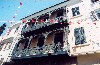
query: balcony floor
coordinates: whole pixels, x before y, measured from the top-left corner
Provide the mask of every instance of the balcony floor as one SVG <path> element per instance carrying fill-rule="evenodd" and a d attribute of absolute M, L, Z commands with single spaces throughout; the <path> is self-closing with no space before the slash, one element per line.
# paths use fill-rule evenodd
<path fill-rule="evenodd" d="M 67 54 L 67 51 L 63 51 L 59 52 L 53 53 L 44 54 L 32 55 L 20 57 L 12 57 L 12 60 L 17 60 L 22 59 L 26 59 L 29 58 L 27 59 L 34 58 L 45 57 L 52 56 L 63 55 Z"/>
<path fill-rule="evenodd" d="M 24 59 L 20 59 L 12 60 L 12 62 L 3 64 L 6 65 L 64 65 L 68 64 L 69 65 L 73 64 L 77 64 L 77 58 L 75 57 L 71 57 L 66 54 L 62 54 L 64 55 L 53 55 L 42 57 L 36 57 L 28 59 L 29 58 Z"/>

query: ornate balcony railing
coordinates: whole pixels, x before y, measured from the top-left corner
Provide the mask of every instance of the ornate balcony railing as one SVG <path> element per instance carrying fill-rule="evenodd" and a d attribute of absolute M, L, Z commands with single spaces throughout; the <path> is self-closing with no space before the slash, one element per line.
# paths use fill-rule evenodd
<path fill-rule="evenodd" d="M 64 17 L 63 16 L 53 19 L 53 22 L 50 22 L 50 20 L 42 22 L 42 23 L 35 22 L 35 24 L 34 25 L 30 25 L 26 24 L 27 25 L 23 26 L 22 33 L 26 33 L 25 32 L 34 30 L 39 29 L 43 27 L 45 27 L 56 23 L 63 22 L 67 22 L 67 19 Z"/>
<path fill-rule="evenodd" d="M 64 50 L 61 46 L 60 44 L 52 45 L 53 44 L 49 45 L 45 45 L 42 47 L 35 47 L 30 49 L 18 50 L 14 52 L 13 57 L 16 58 L 22 58 L 34 56 L 34 57 L 39 56 L 39 57 L 42 56 L 48 56 L 48 54 L 55 55 L 61 54 L 65 53 L 63 54 L 67 53 L 67 50 Z"/>

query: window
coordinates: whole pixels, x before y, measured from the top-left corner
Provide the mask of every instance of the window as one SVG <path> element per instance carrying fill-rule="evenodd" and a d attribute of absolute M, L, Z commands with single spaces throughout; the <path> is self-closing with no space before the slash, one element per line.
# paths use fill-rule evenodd
<path fill-rule="evenodd" d="M 79 7 L 74 7 L 76 8 L 72 8 L 72 12 L 73 16 L 76 16 L 80 14 L 79 9 Z"/>
<path fill-rule="evenodd" d="M 84 29 L 85 28 L 82 27 L 74 29 L 75 42 L 76 45 L 80 44 L 84 44 L 86 41 L 86 39 Z"/>
<path fill-rule="evenodd" d="M 100 19 L 100 13 L 97 13 L 98 18 Z"/>
<path fill-rule="evenodd" d="M 93 20 L 91 21 L 96 21 L 97 19 L 97 18 L 94 11 L 91 11 L 90 18 Z"/>
<path fill-rule="evenodd" d="M 98 9 L 94 12 L 96 12 L 96 15 L 99 20 L 100 18 L 100 9 Z"/>
<path fill-rule="evenodd" d="M 98 0 L 90 0 L 94 3 L 98 1 L 100 0 Z"/>
<path fill-rule="evenodd" d="M 98 10 L 92 11 L 91 10 L 90 17 L 92 20 L 92 21 L 96 21 L 96 20 L 100 19 L 100 9 L 96 9 Z"/>

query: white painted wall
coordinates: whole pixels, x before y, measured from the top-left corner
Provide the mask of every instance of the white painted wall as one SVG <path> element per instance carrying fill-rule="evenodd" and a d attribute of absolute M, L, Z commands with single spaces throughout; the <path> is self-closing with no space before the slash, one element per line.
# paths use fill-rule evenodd
<path fill-rule="evenodd" d="M 77 59 L 78 65 L 100 65 L 100 54 L 88 54 L 90 55 L 86 55 L 78 56 Z"/>
<path fill-rule="evenodd" d="M 70 44 L 70 48 L 71 54 L 69 55 L 76 55 L 74 54 L 84 53 L 85 52 L 86 53 L 90 51 L 93 51 L 97 49 L 100 50 L 100 47 L 95 43 L 100 43 L 100 36 L 99 38 L 100 34 L 99 31 L 100 33 L 100 20 L 98 20 L 94 22 L 91 20 L 90 16 L 90 12 L 96 9 L 100 8 L 100 6 L 99 8 L 100 4 L 96 7 L 97 8 L 93 7 L 93 5 L 90 0 L 83 0 L 83 2 L 79 3 L 69 7 L 67 7 L 65 8 L 69 10 L 69 12 L 67 14 L 69 22 L 68 20 L 69 24 L 71 21 L 71 25 L 69 25 L 69 28 L 70 32 L 68 37 L 68 41 Z M 80 28 L 78 27 L 84 27 L 86 38 L 86 43 L 84 44 L 75 45 L 74 28 L 75 29 L 76 28 Z M 72 10 L 71 9 L 75 7 L 78 7 L 79 5 L 80 15 L 78 15 L 73 17 L 72 12 Z M 96 24 L 97 25 L 94 24 L 95 22 Z M 94 5 L 95 7 L 95 4 Z"/>

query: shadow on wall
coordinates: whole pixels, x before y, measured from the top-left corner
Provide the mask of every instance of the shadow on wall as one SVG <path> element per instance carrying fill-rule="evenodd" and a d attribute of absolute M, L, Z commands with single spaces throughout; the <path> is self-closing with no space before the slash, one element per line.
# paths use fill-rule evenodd
<path fill-rule="evenodd" d="M 100 65 L 100 53 L 94 53 L 96 54 L 91 54 L 87 55 L 79 56 L 77 58 L 78 65 Z"/>
<path fill-rule="evenodd" d="M 14 62 L 8 63 L 3 64 L 5 65 L 77 65 L 77 58 L 75 57 L 70 57 L 67 55 L 60 55 L 56 56 L 51 56 L 45 57 L 35 58 L 27 59 L 17 60 L 12 61 Z"/>

